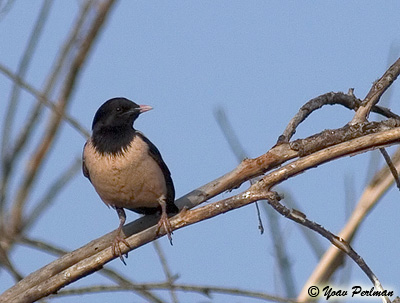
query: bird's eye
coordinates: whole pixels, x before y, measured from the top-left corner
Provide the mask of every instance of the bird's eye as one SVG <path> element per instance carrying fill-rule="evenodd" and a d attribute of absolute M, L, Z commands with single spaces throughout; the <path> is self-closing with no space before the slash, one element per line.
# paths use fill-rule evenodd
<path fill-rule="evenodd" d="M 122 111 L 121 110 L 121 107 L 117 107 L 116 110 L 118 112 Z"/>

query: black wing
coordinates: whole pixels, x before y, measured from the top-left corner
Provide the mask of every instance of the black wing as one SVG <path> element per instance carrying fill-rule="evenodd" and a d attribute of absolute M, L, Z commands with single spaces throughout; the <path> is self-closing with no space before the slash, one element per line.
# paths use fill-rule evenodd
<path fill-rule="evenodd" d="M 82 156 L 82 171 L 84 176 L 90 180 L 88 181 L 91 181 L 90 178 L 89 170 L 87 168 L 85 162 L 84 151 L 87 143 L 85 143 Z"/>
<path fill-rule="evenodd" d="M 157 163 L 161 169 L 164 175 L 166 181 L 167 193 L 166 201 L 167 207 L 167 213 L 175 213 L 179 212 L 179 210 L 174 203 L 175 197 L 175 191 L 173 182 L 171 176 L 171 174 L 160 153 L 156 146 L 146 137 L 140 132 L 135 132 L 142 140 L 148 144 L 149 148 L 149 154 Z"/>

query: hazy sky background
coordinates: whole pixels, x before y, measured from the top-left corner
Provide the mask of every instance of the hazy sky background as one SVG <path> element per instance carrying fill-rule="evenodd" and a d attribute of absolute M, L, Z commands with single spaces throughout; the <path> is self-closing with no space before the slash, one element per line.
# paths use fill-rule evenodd
<path fill-rule="evenodd" d="M 268 1 L 120 1 L 114 8 L 93 50 L 76 87 L 68 112 L 89 130 L 96 109 L 108 98 L 124 96 L 138 103 L 151 105 L 155 109 L 139 117 L 135 125 L 157 145 L 170 169 L 179 197 L 235 168 L 237 161 L 217 124 L 214 113 L 217 108 L 223 107 L 249 157 L 257 157 L 273 146 L 288 122 L 305 102 L 324 93 L 343 91 L 354 88 L 357 97 L 363 99 L 373 83 L 387 68 L 389 55 L 396 59 L 400 54 L 400 1 Z M 285 295 L 279 278 L 264 209 L 263 216 L 266 233 L 259 235 L 255 206 L 251 205 L 174 232 L 172 248 L 164 237 L 160 241 L 173 272 L 180 276 L 178 282 L 246 288 L 278 295 Z M 304 213 L 333 232 L 339 232 L 348 214 L 346 203 L 346 190 L 350 191 L 351 204 L 355 204 L 369 178 L 367 174 L 371 153 L 338 160 L 307 172 L 284 183 L 279 190 L 293 197 Z M 54 205 L 28 233 L 34 237 L 70 250 L 76 249 L 116 228 L 119 224 L 116 212 L 105 207 L 86 178 L 79 173 L 57 199 Z M 354 248 L 374 271 L 385 287 L 400 295 L 398 276 L 400 270 L 398 237 L 400 208 L 398 191 L 392 188 L 365 221 L 353 244 Z M 38 88 L 42 87 L 47 73 L 79 9 L 80 1 L 54 1 L 50 17 L 27 75 L 27 81 Z M 0 63 L 15 71 L 43 1 L 15 1 L 8 13 L 0 15 Z M 284 218 L 278 218 L 291 262 L 297 293 L 318 263 L 296 224 Z M 65 123 L 38 182 L 47 185 L 81 155 L 85 138 Z M 139 282 L 164 281 L 164 276 L 152 243 L 130 253 L 125 267 L 118 259 L 107 265 Z M 315 113 L 297 130 L 296 138 L 302 138 L 327 128 L 341 128 L 354 114 L 343 108 L 329 106 Z M 12 259 L 26 275 L 51 261 L 55 257 L 18 245 Z M 112 301 L 141 302 L 127 292 L 53 299 L 52 302 L 107 302 Z M 360 284 L 372 286 L 367 278 L 348 258 L 345 263 L 351 264 L 351 274 L 346 273 L 350 286 Z M 10 96 L 10 80 L 0 75 L 0 120 L 4 120 L 5 102 Z M 29 94 L 23 93 L 16 125 L 22 125 L 27 112 L 35 101 Z M 178 293 L 182 302 L 226 302 L 226 297 L 216 296 L 212 299 L 197 295 Z M 391 90 L 390 109 L 399 114 L 399 85 L 396 81 Z M 108 282 L 104 277 L 93 275 L 69 286 L 73 287 Z M 6 272 L 0 270 L 0 293 L 14 283 Z M 28 201 L 32 205 L 44 195 L 45 187 L 38 186 Z M 136 213 L 128 213 L 128 222 L 139 218 Z M 232 193 L 224 193 L 212 200 L 227 198 Z M 244 298 L 232 298 L 232 302 L 244 302 Z M 322 245 L 329 248 L 327 240 L 320 238 Z M 18 185 L 18 177 L 12 183 Z"/>

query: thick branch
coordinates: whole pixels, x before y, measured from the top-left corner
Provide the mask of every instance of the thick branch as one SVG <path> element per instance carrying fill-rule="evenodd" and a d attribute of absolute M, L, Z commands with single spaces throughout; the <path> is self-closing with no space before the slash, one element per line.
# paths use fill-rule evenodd
<path fill-rule="evenodd" d="M 366 122 L 350 125 L 346 125 L 342 128 L 325 130 L 318 134 L 309 137 L 305 139 L 299 139 L 290 143 L 290 147 L 294 150 L 299 152 L 300 157 L 310 154 L 314 152 L 336 144 L 348 141 L 352 139 L 389 129 L 400 126 L 400 120 L 389 119 L 381 122 Z"/>
<path fill-rule="evenodd" d="M 367 151 L 374 148 L 390 145 L 400 141 L 400 128 L 395 128 L 390 130 L 368 135 L 330 147 L 299 159 L 273 171 L 252 186 L 250 191 L 246 191 L 236 196 L 226 199 L 192 210 L 185 210 L 170 220 L 174 230 L 196 223 L 262 199 L 269 199 L 269 195 L 264 192 L 275 185 L 306 170 L 335 159 Z M 30 275 L 0 296 L 0 302 L 7 302 L 12 299 L 16 302 L 27 302 L 39 299 L 56 291 L 66 285 L 97 270 L 114 258 L 110 244 L 114 234 L 110 233 L 79 249 L 64 256 Z M 129 236 L 127 240 L 132 250 L 152 241 L 158 237 L 164 235 L 163 229 L 157 234 L 157 218 L 153 216 L 146 216 L 127 225 L 124 229 L 125 234 Z M 239 165 L 235 173 L 238 177 L 234 182 L 224 182 L 224 178 L 231 178 L 230 173 L 213 182 L 215 186 L 208 192 L 204 192 L 203 188 L 210 188 L 209 184 L 199 189 L 191 192 L 177 201 L 179 205 L 186 204 L 187 207 L 193 207 L 192 202 L 197 200 L 198 196 L 207 197 L 218 192 L 222 192 L 229 189 L 225 185 L 237 185 L 238 181 L 244 179 L 242 174 L 248 174 L 247 166 L 251 167 L 257 163 L 262 163 L 267 154 L 252 160 L 245 160 L 245 166 Z M 289 157 L 284 154 L 280 155 L 275 154 L 273 163 L 282 162 Z M 124 246 L 121 251 L 126 254 L 129 250 Z"/>

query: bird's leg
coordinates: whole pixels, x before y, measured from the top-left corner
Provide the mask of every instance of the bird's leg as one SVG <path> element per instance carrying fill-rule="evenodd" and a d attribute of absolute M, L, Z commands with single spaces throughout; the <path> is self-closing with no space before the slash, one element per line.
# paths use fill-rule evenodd
<path fill-rule="evenodd" d="M 169 220 L 168 217 L 166 209 L 166 200 L 165 196 L 161 196 L 158 200 L 159 203 L 161 207 L 161 215 L 160 219 L 158 223 L 157 234 L 160 231 L 161 227 L 164 227 L 165 232 L 166 232 L 171 245 L 172 245 L 172 228 Z"/>
<path fill-rule="evenodd" d="M 126 265 L 122 252 L 121 253 L 120 242 L 121 242 L 127 246 L 129 249 L 130 247 L 127 241 L 121 236 L 122 228 L 125 223 L 126 219 L 126 215 L 124 210 L 125 209 L 116 207 L 117 208 L 115 208 L 119 217 L 120 223 L 118 229 L 116 230 L 116 234 L 112 244 L 112 248 L 114 256 L 119 256 L 122 262 Z M 128 254 L 126 253 L 125 257 L 127 258 Z"/>

